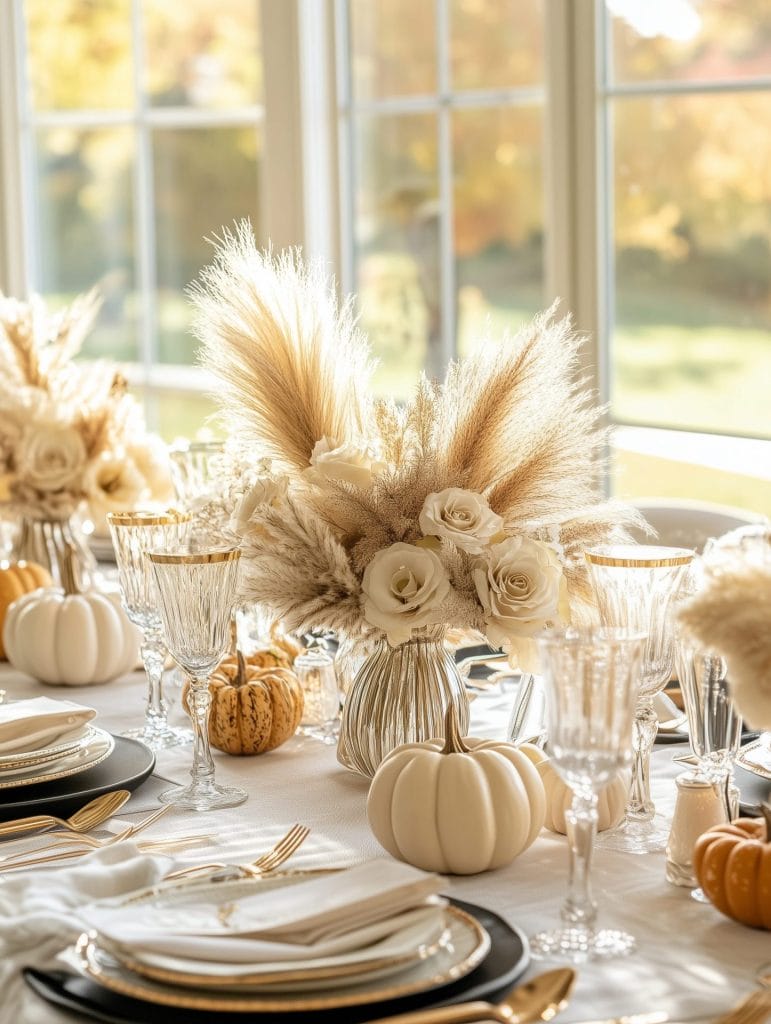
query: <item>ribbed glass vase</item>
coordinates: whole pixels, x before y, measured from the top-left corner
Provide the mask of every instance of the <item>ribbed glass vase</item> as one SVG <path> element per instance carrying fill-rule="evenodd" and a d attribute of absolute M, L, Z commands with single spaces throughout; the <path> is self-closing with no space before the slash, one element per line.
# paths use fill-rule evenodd
<path fill-rule="evenodd" d="M 76 517 L 60 520 L 45 520 L 23 519 L 14 550 L 14 559 L 36 562 L 48 570 L 56 584 L 61 586 L 66 572 L 65 566 L 74 563 L 77 581 L 81 587 L 87 588 L 96 570 L 96 561 L 88 546 Z"/>
<path fill-rule="evenodd" d="M 358 671 L 344 705 L 338 747 L 338 761 L 346 767 L 366 777 L 372 777 L 383 759 L 394 749 L 403 743 L 418 742 L 443 735 L 445 712 L 450 702 L 455 703 L 461 735 L 467 733 L 469 721 L 469 703 L 465 688 L 453 658 L 444 642 L 445 627 L 428 627 L 414 633 L 409 641 L 393 647 L 383 638 Z"/>

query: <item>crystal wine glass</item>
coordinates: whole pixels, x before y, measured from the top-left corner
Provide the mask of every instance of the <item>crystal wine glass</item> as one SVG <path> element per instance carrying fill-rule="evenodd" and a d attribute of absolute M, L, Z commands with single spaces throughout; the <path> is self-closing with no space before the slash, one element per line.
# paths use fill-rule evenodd
<path fill-rule="evenodd" d="M 177 499 L 187 510 L 196 502 L 203 500 L 208 496 L 214 496 L 221 471 L 224 449 L 224 443 L 220 441 L 190 442 L 185 448 L 177 448 L 170 451 L 172 478 Z"/>
<path fill-rule="evenodd" d="M 607 626 L 631 628 L 647 635 L 634 722 L 632 776 L 629 801 L 624 821 L 617 827 L 603 834 L 601 841 L 604 848 L 636 853 L 656 852 L 665 850 L 669 830 L 655 819 L 655 809 L 650 793 L 650 757 L 657 730 L 657 719 L 652 697 L 664 688 L 673 671 L 676 639 L 670 606 L 685 578 L 694 553 L 686 549 L 644 545 L 616 545 L 587 550 L 586 556 L 602 622 Z"/>
<path fill-rule="evenodd" d="M 599 793 L 630 760 L 634 710 L 645 639 L 643 632 L 601 627 L 594 630 L 567 629 L 551 631 L 537 637 L 549 715 L 549 750 L 556 770 L 573 790 L 573 803 L 566 815 L 570 853 L 568 896 L 561 911 L 563 927 L 539 933 L 529 940 L 533 956 L 566 958 L 574 962 L 625 955 L 633 950 L 635 941 L 631 935 L 614 929 L 596 929 L 597 907 L 592 895 L 590 880 L 591 857 L 597 829 Z"/>
<path fill-rule="evenodd" d="M 162 792 L 160 801 L 195 810 L 204 810 L 238 805 L 246 800 L 247 794 L 242 788 L 217 786 L 208 733 L 210 705 L 209 677 L 229 649 L 231 619 L 236 598 L 240 550 L 232 549 L 189 552 L 152 551 L 148 555 L 160 597 L 160 610 L 169 652 L 191 679 L 188 701 L 194 732 L 194 752 L 191 784 L 181 790 L 176 788 Z"/>
<path fill-rule="evenodd" d="M 108 513 L 107 519 L 116 555 L 122 603 L 128 617 L 142 632 L 141 655 L 147 677 L 148 687 L 145 723 L 141 729 L 129 731 L 125 735 L 137 738 L 156 750 L 192 742 L 193 735 L 190 729 L 170 727 L 167 720 L 167 706 L 163 698 L 162 677 L 167 652 L 163 636 L 155 580 L 145 557 L 147 550 L 166 547 L 177 548 L 185 540 L 190 518 L 187 514 L 172 511 L 160 512 L 135 512 Z"/>

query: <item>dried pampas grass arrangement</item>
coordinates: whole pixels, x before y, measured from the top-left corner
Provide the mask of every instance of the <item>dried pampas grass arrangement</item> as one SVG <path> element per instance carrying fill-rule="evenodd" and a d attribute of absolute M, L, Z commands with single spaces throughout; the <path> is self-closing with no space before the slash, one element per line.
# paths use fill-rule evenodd
<path fill-rule="evenodd" d="M 268 606 L 290 629 L 333 628 L 352 638 L 383 636 L 399 643 L 415 629 L 434 623 L 482 631 L 503 647 L 517 649 L 545 624 L 564 620 L 568 598 L 576 615 L 590 604 L 583 550 L 587 545 L 625 539 L 625 526 L 638 521 L 634 511 L 601 498 L 600 479 L 606 436 L 594 395 L 576 376 L 581 338 L 551 309 L 501 345 L 484 344 L 467 360 L 451 364 L 443 383 L 422 378 L 405 407 L 373 396 L 369 389 L 372 363 L 367 343 L 356 327 L 350 303 L 339 306 L 332 286 L 296 252 L 258 252 L 248 223 L 219 239 L 215 259 L 192 292 L 204 364 L 218 377 L 220 409 L 228 431 L 242 446 L 240 462 L 269 458 L 272 469 L 244 490 L 230 520 L 242 550 L 243 598 Z"/>
<path fill-rule="evenodd" d="M 766 564 L 737 563 L 710 574 L 705 587 L 681 609 L 679 617 L 685 629 L 709 649 L 718 651 L 728 662 L 730 687 L 738 709 L 752 728 L 771 729 L 771 550 Z"/>

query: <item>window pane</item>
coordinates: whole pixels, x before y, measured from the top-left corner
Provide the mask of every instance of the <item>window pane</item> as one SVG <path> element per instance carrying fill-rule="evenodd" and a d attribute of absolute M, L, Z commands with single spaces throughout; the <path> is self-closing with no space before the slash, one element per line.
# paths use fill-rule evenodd
<path fill-rule="evenodd" d="M 543 78 L 543 13 L 541 0 L 529 0 L 525 4 L 518 0 L 451 0 L 450 10 L 451 26 L 451 60 L 452 86 L 454 90 L 516 87 L 541 84 Z"/>
<path fill-rule="evenodd" d="M 424 364 L 434 373 L 441 367 L 441 330 L 436 118 L 432 115 L 410 115 L 357 120 L 358 188 L 356 212 L 357 282 L 363 329 L 369 334 L 381 362 L 375 382 L 384 391 L 405 398 Z"/>
<path fill-rule="evenodd" d="M 206 240 L 236 220 L 249 216 L 256 231 L 258 227 L 259 160 L 261 153 L 261 138 L 255 128 L 227 128 L 210 129 L 156 130 L 153 135 L 154 183 L 156 206 L 156 244 L 160 362 L 193 363 L 196 344 L 189 332 L 189 305 L 183 290 L 212 259 L 213 249 Z"/>
<path fill-rule="evenodd" d="M 411 0 L 350 0 L 351 74 L 355 101 L 392 96 L 432 93 L 436 86 L 435 3 Z"/>
<path fill-rule="evenodd" d="M 203 434 L 208 439 L 221 437 L 222 433 L 214 419 L 217 409 L 215 402 L 203 394 L 169 390 L 157 390 L 150 393 L 145 400 L 148 410 L 148 419 L 161 436 L 170 443 L 180 438 L 195 439 Z"/>
<path fill-rule="evenodd" d="M 137 359 L 136 325 L 137 301 L 135 289 L 132 183 L 133 145 L 131 130 L 123 128 L 83 131 L 60 128 L 36 133 L 37 175 L 33 197 L 38 226 L 39 275 L 35 286 L 58 305 L 98 283 L 106 299 L 97 325 L 84 343 L 83 354 L 91 356 L 107 356 L 124 362 Z"/>
<path fill-rule="evenodd" d="M 207 0 L 187 0 L 183 3 L 170 3 L 166 0 L 143 0 L 146 68 L 146 86 L 152 106 L 238 107 L 262 101 L 262 64 L 260 58 L 260 33 L 259 0 L 217 0 L 216 5 Z"/>
<path fill-rule="evenodd" d="M 459 350 L 465 354 L 473 341 L 488 332 L 498 337 L 505 328 L 516 328 L 543 306 L 543 198 L 542 175 L 542 111 L 537 108 L 505 108 L 490 110 L 462 110 L 453 115 L 454 196 L 454 236 L 458 298 Z"/>
<path fill-rule="evenodd" d="M 38 110 L 115 108 L 126 109 L 132 107 L 132 49 L 130 0 L 55 0 L 25 0 L 23 5 L 27 39 L 27 66 L 33 107 Z"/>
<path fill-rule="evenodd" d="M 614 0 L 607 0 L 608 10 L 617 16 L 612 18 L 611 43 L 616 76 L 620 80 L 722 80 L 731 78 L 746 79 L 771 74 L 771 6 L 767 0 Z"/>
<path fill-rule="evenodd" d="M 616 322 L 613 343 L 614 415 L 630 421 L 771 437 L 767 381 L 771 380 L 771 140 L 766 127 L 771 121 L 771 94 L 701 95 L 615 101 Z"/>

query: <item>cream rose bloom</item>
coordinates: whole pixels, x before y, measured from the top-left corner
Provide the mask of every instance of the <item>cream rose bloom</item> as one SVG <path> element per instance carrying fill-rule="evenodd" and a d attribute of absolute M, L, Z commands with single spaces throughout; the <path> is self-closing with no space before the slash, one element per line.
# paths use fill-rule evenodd
<path fill-rule="evenodd" d="M 322 485 L 328 480 L 347 482 L 361 488 L 366 488 L 371 485 L 375 477 L 385 470 L 386 465 L 377 459 L 372 450 L 372 446 L 365 441 L 355 442 L 343 442 L 325 436 L 315 444 L 310 460 L 310 467 L 305 471 L 306 477 L 314 483 Z"/>
<path fill-rule="evenodd" d="M 250 489 L 245 492 L 238 502 L 231 517 L 230 525 L 232 529 L 240 535 L 248 534 L 255 526 L 251 521 L 253 514 L 258 507 L 266 505 L 277 506 L 286 496 L 288 488 L 288 476 L 265 476 L 257 479 Z"/>
<path fill-rule="evenodd" d="M 87 454 L 82 437 L 74 428 L 55 424 L 33 425 L 25 430 L 20 441 L 16 458 L 17 475 L 26 484 L 42 492 L 52 492 L 65 489 L 78 490 L 82 487 L 82 476 L 86 466 Z"/>
<path fill-rule="evenodd" d="M 490 509 L 486 500 L 478 493 L 457 488 L 449 488 L 440 492 L 428 494 L 419 517 L 419 524 L 424 536 L 435 536 L 449 540 L 459 548 L 471 554 L 480 554 L 503 529 L 503 519 Z"/>
<path fill-rule="evenodd" d="M 565 595 L 562 570 L 556 555 L 547 544 L 518 535 L 493 545 L 487 550 L 485 560 L 475 567 L 473 576 L 478 595 L 485 612 L 487 637 L 490 643 L 505 649 L 520 638 L 529 638 L 548 623 L 562 621 L 565 611 Z"/>
<path fill-rule="evenodd" d="M 136 467 L 143 477 L 146 485 L 149 490 L 149 498 L 155 501 L 166 502 L 172 499 L 173 489 L 168 451 L 167 445 L 157 435 L 149 434 L 140 441 L 128 446 L 128 454 Z"/>
<path fill-rule="evenodd" d="M 87 469 L 84 480 L 84 486 L 91 514 L 97 526 L 101 526 L 108 512 L 131 510 L 146 490 L 145 479 L 131 459 L 120 454 L 105 453 Z"/>
<path fill-rule="evenodd" d="M 450 591 L 450 583 L 442 562 L 432 550 L 404 543 L 396 543 L 376 554 L 365 570 L 362 585 L 365 596 L 364 616 L 369 623 L 385 632 L 390 643 L 394 645 L 407 641 L 415 628 L 442 621 L 441 607 Z"/>

